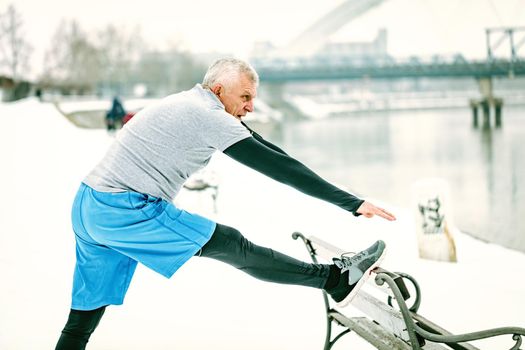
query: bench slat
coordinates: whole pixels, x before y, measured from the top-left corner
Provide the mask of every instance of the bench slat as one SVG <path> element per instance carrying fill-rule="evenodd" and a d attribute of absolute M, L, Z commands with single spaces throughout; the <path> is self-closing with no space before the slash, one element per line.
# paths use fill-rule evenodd
<path fill-rule="evenodd" d="M 331 261 L 333 257 L 342 255 L 347 252 L 337 247 L 314 236 L 310 236 L 308 239 L 313 245 L 314 250 L 315 248 L 315 254 L 323 258 L 328 261 Z"/>
<path fill-rule="evenodd" d="M 384 328 L 403 340 L 408 341 L 410 340 L 402 314 L 398 311 L 362 290 L 357 294 L 350 304 L 378 323 Z"/>
<path fill-rule="evenodd" d="M 426 350 L 446 350 L 450 349 L 441 345 L 440 344 L 427 341 L 426 345 L 423 347 L 422 348 Z"/>
<path fill-rule="evenodd" d="M 358 317 L 348 318 L 334 310 L 328 315 L 344 326 L 352 330 L 379 350 L 407 350 L 412 348 L 409 345 L 393 335 L 375 323 L 364 317 Z"/>

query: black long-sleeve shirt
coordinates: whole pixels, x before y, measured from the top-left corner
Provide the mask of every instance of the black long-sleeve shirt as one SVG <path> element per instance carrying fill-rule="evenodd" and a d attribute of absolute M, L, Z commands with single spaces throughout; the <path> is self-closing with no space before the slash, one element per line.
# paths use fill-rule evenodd
<path fill-rule="evenodd" d="M 252 137 L 244 139 L 234 144 L 225 150 L 224 153 L 237 161 L 277 181 L 290 186 L 306 194 L 331 203 L 340 207 L 358 216 L 357 210 L 364 201 L 349 193 L 340 189 L 326 181 L 300 162 L 286 154 L 283 150 L 264 139 L 245 125 L 251 133 Z"/>

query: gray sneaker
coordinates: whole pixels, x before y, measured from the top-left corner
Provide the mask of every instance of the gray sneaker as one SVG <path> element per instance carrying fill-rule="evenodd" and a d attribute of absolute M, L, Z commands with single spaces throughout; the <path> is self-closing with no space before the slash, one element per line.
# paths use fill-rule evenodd
<path fill-rule="evenodd" d="M 347 256 L 347 252 L 339 258 L 333 258 L 334 264 L 341 270 L 341 275 L 339 283 L 333 288 L 327 291 L 336 302 L 339 307 L 343 307 L 349 304 L 355 296 L 363 284 L 368 278 L 372 270 L 379 266 L 386 253 L 386 245 L 382 240 L 378 240 L 370 247 L 352 256 Z"/>

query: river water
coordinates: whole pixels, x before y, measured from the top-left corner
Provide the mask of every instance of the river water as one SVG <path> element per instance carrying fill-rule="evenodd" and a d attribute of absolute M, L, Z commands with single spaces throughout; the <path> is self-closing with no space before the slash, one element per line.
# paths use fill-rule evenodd
<path fill-rule="evenodd" d="M 449 184 L 455 225 L 462 231 L 484 240 L 525 252 L 525 107 L 508 106 L 503 109 L 503 126 L 484 129 L 473 125 L 471 110 L 467 108 L 409 111 L 396 111 L 352 114 L 318 120 L 299 121 L 283 123 L 278 132 L 270 133 L 269 138 L 281 145 L 291 154 L 332 182 L 343 185 L 354 193 L 370 198 L 376 198 L 398 206 L 411 206 L 411 186 L 419 180 L 427 178 L 438 178 L 446 180 Z"/>

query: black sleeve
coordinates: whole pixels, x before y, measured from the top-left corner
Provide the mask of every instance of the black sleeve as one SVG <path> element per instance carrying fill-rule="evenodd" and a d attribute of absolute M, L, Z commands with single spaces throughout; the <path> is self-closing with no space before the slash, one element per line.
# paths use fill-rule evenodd
<path fill-rule="evenodd" d="M 275 151 L 285 155 L 287 155 L 287 153 L 282 150 L 282 149 L 266 140 L 242 121 L 241 122 L 241 123 L 251 134 L 255 139 L 264 145 L 274 150 Z"/>
<path fill-rule="evenodd" d="M 286 154 L 265 145 L 253 137 L 249 137 L 238 142 L 228 148 L 223 152 L 228 156 L 253 169 L 264 174 L 277 181 L 290 186 L 306 194 L 331 203 L 351 212 L 357 216 L 356 211 L 364 201 L 340 189 L 324 180 L 304 165 Z"/>

